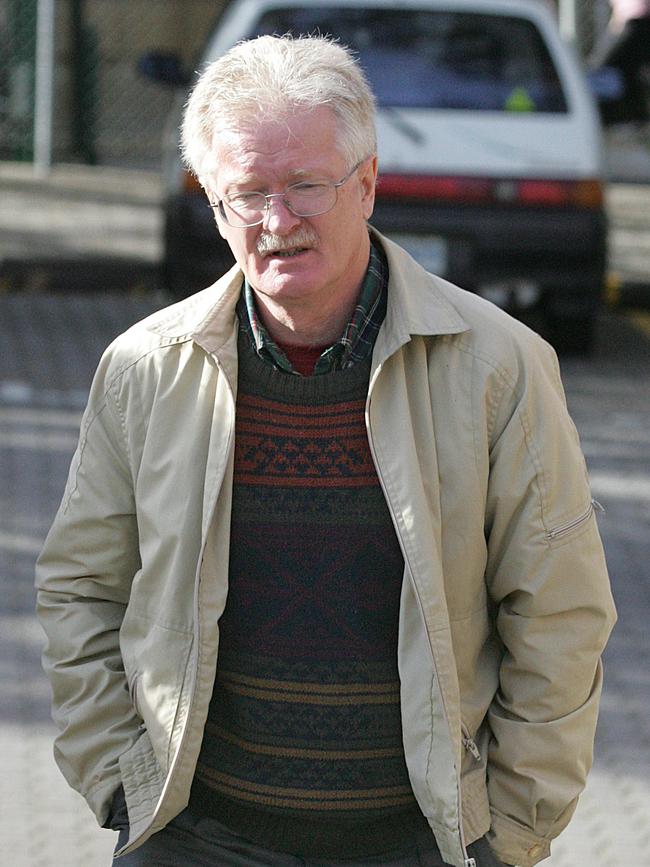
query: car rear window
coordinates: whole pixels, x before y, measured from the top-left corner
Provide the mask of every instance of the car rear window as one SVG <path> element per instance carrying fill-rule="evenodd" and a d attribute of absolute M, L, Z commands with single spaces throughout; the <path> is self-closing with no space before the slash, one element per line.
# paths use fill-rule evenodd
<path fill-rule="evenodd" d="M 291 33 L 332 35 L 356 51 L 370 81 L 380 106 L 511 112 L 567 112 L 566 102 L 554 64 L 541 35 L 532 21 L 517 17 L 445 10 L 395 9 L 327 5 L 322 7 L 280 7 L 266 11 L 250 36 Z"/>

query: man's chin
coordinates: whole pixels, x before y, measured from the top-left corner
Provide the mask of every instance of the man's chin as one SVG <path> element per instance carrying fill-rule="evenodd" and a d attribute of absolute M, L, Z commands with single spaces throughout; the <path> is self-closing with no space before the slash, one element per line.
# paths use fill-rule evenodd
<path fill-rule="evenodd" d="M 291 267 L 280 262 L 277 266 L 273 263 L 258 275 L 257 282 L 250 281 L 258 294 L 277 301 L 306 298 L 314 294 L 314 274 L 305 269 L 301 269 L 295 262 Z"/>
<path fill-rule="evenodd" d="M 287 282 L 298 280 L 303 283 L 312 279 L 315 273 L 315 259 L 313 250 L 307 249 L 292 255 L 286 255 L 268 254 L 256 262 L 256 269 L 258 280 L 258 285 L 267 284 L 270 288 L 277 284 L 281 287 Z"/>

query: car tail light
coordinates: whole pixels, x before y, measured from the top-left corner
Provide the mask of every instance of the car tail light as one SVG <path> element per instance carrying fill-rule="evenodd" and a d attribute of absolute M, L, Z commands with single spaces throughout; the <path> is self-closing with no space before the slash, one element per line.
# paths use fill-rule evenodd
<path fill-rule="evenodd" d="M 378 176 L 377 199 L 403 199 L 431 200 L 471 204 L 505 204 L 542 207 L 559 207 L 600 208 L 603 203 L 603 183 L 596 179 L 576 181 L 547 179 L 486 178 L 455 176 L 438 176 L 386 174 Z"/>
<path fill-rule="evenodd" d="M 470 177 L 387 174 L 379 176 L 378 187 L 378 195 L 382 198 L 403 198 L 436 199 L 473 202 L 488 201 L 492 198 L 492 180 Z"/>
<path fill-rule="evenodd" d="M 604 190 L 602 181 L 596 179 L 580 181 L 574 184 L 573 199 L 576 204 L 582 207 L 589 208 L 599 208 L 603 206 L 604 202 Z"/>
<path fill-rule="evenodd" d="M 573 205 L 583 208 L 599 208 L 603 203 L 603 192 L 602 183 L 597 180 L 571 181 L 531 180 L 518 183 L 517 201 L 525 205 L 531 204 L 545 206 L 566 206 Z"/>
<path fill-rule="evenodd" d="M 527 180 L 519 182 L 516 186 L 516 193 L 515 200 L 524 205 L 532 204 L 544 206 L 562 206 L 567 205 L 571 202 L 570 184 L 561 181 L 539 180 Z"/>

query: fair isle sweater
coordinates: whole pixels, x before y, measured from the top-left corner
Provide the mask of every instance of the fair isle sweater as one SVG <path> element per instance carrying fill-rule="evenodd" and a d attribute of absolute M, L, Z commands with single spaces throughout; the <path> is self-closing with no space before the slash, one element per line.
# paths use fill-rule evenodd
<path fill-rule="evenodd" d="M 259 358 L 245 329 L 240 335 L 229 590 L 226 609 L 220 621 L 220 643 L 217 676 L 190 804 L 195 811 L 213 817 L 248 839 L 275 851 L 320 858 L 362 857 L 404 848 L 426 824 L 416 804 L 408 778 L 402 745 L 396 645 L 403 559 L 371 457 L 364 420 L 370 364 L 368 359 L 344 370 L 306 377 L 288 375 Z"/>

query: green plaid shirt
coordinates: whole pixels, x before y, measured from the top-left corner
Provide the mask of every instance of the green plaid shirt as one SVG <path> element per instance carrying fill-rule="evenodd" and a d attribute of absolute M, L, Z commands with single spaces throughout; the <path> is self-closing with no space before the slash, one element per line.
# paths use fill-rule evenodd
<path fill-rule="evenodd" d="M 387 299 L 388 268 L 382 249 L 371 242 L 369 264 L 353 314 L 341 337 L 321 354 L 314 368 L 314 375 L 345 369 L 370 356 L 377 334 L 385 316 Z M 257 313 L 254 292 L 246 279 L 237 308 L 240 326 L 250 337 L 260 357 L 270 362 L 278 369 L 291 374 L 300 375 L 293 367 L 285 354 L 273 340 L 261 322 Z"/>

